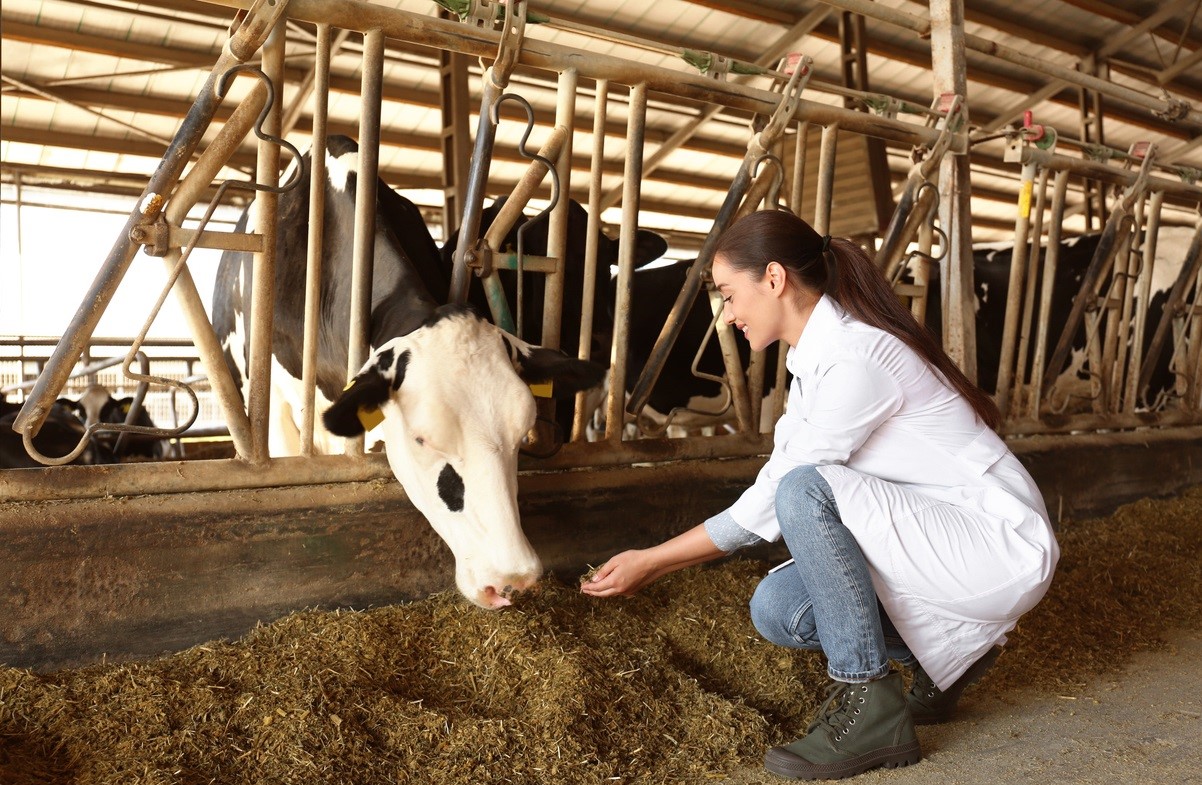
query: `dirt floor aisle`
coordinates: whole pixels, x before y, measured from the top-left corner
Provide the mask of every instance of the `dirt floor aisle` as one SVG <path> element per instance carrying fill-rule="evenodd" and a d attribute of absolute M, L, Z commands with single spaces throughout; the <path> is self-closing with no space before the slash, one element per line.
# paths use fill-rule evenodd
<path fill-rule="evenodd" d="M 870 772 L 847 781 L 859 785 L 1012 785 L 1023 782 L 1044 785 L 1183 785 L 1202 782 L 1202 630 L 1166 633 L 1168 644 L 1163 650 L 1137 654 L 1122 672 L 1094 679 L 1074 690 L 1051 694 L 1022 690 L 994 694 L 970 691 L 963 697 L 963 719 L 946 725 L 918 728 L 925 758 L 917 766 Z M 788 781 L 762 771 L 744 770 L 725 781 L 739 785 L 780 784 Z"/>

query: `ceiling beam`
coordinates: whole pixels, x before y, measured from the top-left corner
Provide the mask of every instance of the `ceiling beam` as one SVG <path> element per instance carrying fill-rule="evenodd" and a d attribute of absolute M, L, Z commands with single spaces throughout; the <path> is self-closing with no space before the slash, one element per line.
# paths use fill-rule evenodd
<path fill-rule="evenodd" d="M 1100 0 L 1062 0 L 1060 1 L 1091 13 L 1129 26 L 1136 25 L 1144 18 L 1144 14 L 1122 8 Z M 1163 38 L 1174 42 L 1182 37 L 1182 31 L 1170 28 L 1167 23 L 1159 26 L 1152 31 Z M 1194 49 L 1202 45 L 1202 41 L 1190 31 L 1186 31 L 1184 42 L 1192 44 Z"/>

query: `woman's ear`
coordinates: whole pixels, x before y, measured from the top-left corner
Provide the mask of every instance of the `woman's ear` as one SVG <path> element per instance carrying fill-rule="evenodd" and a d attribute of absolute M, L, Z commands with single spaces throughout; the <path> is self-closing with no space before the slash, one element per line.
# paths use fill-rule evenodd
<path fill-rule="evenodd" d="M 765 270 L 765 274 L 771 293 L 778 296 L 784 292 L 787 279 L 787 270 L 784 266 L 777 262 L 773 261 L 768 263 Z"/>

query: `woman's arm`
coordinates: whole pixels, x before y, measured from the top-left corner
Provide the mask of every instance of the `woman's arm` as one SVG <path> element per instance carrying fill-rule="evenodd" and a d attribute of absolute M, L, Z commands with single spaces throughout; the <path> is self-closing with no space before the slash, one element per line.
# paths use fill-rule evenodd
<path fill-rule="evenodd" d="M 664 575 L 683 568 L 718 558 L 727 554 L 714 544 L 707 533 L 704 524 L 700 524 L 658 545 L 646 549 L 625 551 L 609 559 L 592 577 L 581 586 L 582 592 L 592 596 L 603 597 L 633 594 Z"/>

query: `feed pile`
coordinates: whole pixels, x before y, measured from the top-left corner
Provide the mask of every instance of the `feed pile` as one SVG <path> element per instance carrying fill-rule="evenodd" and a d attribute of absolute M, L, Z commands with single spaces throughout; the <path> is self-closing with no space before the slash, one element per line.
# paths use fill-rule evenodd
<path fill-rule="evenodd" d="M 827 683 L 821 655 L 784 650 L 757 637 L 745 605 L 768 564 L 736 559 L 710 568 L 694 568 L 665 578 L 635 598 L 597 601 L 552 578 L 514 611 L 481 612 L 450 592 L 410 604 L 359 612 L 304 611 L 260 627 L 236 642 L 213 642 L 156 660 L 40 674 L 0 666 L 0 780 L 6 783 L 131 783 L 279 783 L 542 784 L 701 782 L 720 779 L 736 766 L 758 766 L 765 747 L 801 734 Z M 1202 487 L 1173 500 L 1139 502 L 1095 521 L 1066 522 L 1059 533 L 1064 555 L 1049 597 L 1023 620 L 982 690 L 1065 690 L 1100 672 L 1117 670 L 1133 652 L 1157 645 L 1159 632 L 1202 620 Z"/>

